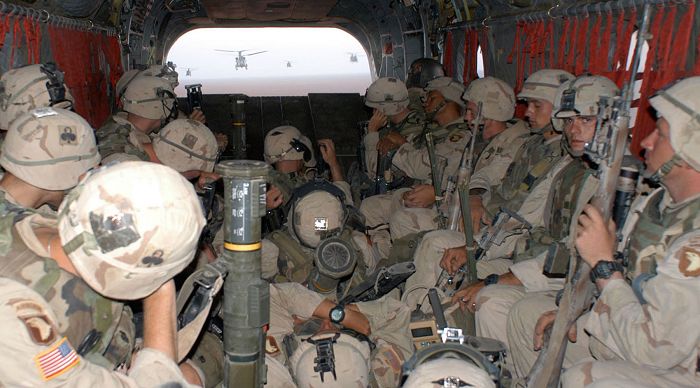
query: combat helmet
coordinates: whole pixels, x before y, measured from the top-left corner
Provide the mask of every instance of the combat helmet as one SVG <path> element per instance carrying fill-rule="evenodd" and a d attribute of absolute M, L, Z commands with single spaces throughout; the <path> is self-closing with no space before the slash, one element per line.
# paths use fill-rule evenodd
<path fill-rule="evenodd" d="M 412 62 L 407 75 L 406 82 L 406 88 L 419 88 L 424 89 L 431 80 L 442 77 L 446 74 L 442 65 L 437 61 L 431 58 L 418 58 Z"/>
<path fill-rule="evenodd" d="M 462 387 L 471 386 L 481 388 L 496 388 L 494 381 L 500 379 L 500 370 L 487 357 L 474 347 L 464 344 L 447 342 L 426 347 L 413 354 L 410 359 L 405 362 L 402 368 L 402 382 L 400 386 L 404 388 L 441 387 Z"/>
<path fill-rule="evenodd" d="M 45 190 L 67 190 L 77 185 L 81 175 L 99 164 L 100 160 L 93 129 L 82 117 L 71 111 L 59 108 L 46 107 L 35 109 L 20 116 L 12 122 L 4 140 L 0 154 L 0 164 L 6 170 L 29 184 Z"/>
<path fill-rule="evenodd" d="M 384 114 L 389 116 L 397 114 L 409 106 L 409 98 L 408 91 L 404 83 L 396 78 L 382 77 L 373 82 L 366 91 L 365 98 L 365 105 L 379 110 Z"/>
<path fill-rule="evenodd" d="M 592 75 L 586 75 L 564 82 L 558 89 L 555 97 L 552 120 L 554 128 L 559 131 L 563 131 L 563 119 L 576 116 L 594 116 L 598 115 L 600 97 L 606 97 L 611 99 L 619 95 L 619 89 L 614 82 L 604 76 Z"/>
<path fill-rule="evenodd" d="M 700 85 L 700 75 L 680 80 L 663 89 L 659 90 L 650 100 L 650 104 L 657 112 L 658 116 L 667 120 L 670 128 L 670 140 L 671 146 L 675 153 L 672 159 L 664 164 L 653 174 L 652 178 L 659 180 L 682 160 L 696 170 L 700 172 L 700 100 L 697 95 Z"/>
<path fill-rule="evenodd" d="M 176 119 L 165 126 L 153 141 L 153 147 L 157 157 L 164 164 L 180 172 L 195 170 L 211 172 L 216 161 L 218 150 L 216 138 L 212 132 L 203 124 L 197 121 L 189 119 Z"/>
<path fill-rule="evenodd" d="M 369 386 L 370 358 L 370 349 L 368 344 L 348 334 L 335 332 L 326 332 L 314 335 L 302 342 L 294 352 L 290 360 L 291 369 L 299 388 L 324 387 L 342 388 L 365 387 Z"/>
<path fill-rule="evenodd" d="M 335 193 L 324 190 L 316 190 L 305 194 L 299 198 L 293 198 L 292 203 L 290 223 L 290 231 L 302 245 L 311 248 L 316 248 L 321 241 L 324 235 L 329 235 L 335 230 L 339 230 L 343 225 L 345 214 L 345 206 L 341 197 Z"/>
<path fill-rule="evenodd" d="M 542 69 L 533 73 L 526 79 L 520 92 L 517 96 L 520 99 L 535 99 L 547 101 L 553 104 L 555 103 L 556 93 L 560 85 L 565 82 L 575 78 L 574 74 L 558 69 Z"/>
<path fill-rule="evenodd" d="M 462 97 L 465 101 L 477 104 L 482 103 L 482 114 L 483 118 L 504 122 L 513 118 L 516 100 L 513 88 L 504 81 L 494 77 L 484 77 L 486 78 L 477 79 L 471 82 L 468 86 Z"/>
<path fill-rule="evenodd" d="M 264 158 L 267 163 L 273 164 L 281 160 L 303 160 L 308 163 L 312 158 L 312 152 L 308 145 L 304 143 L 304 137 L 297 128 L 289 125 L 284 125 L 272 129 L 266 134 L 264 142 Z"/>
<path fill-rule="evenodd" d="M 465 90 L 464 85 L 457 81 L 456 81 L 449 77 L 438 77 L 428 82 L 425 88 L 426 91 L 438 90 L 446 100 L 454 102 L 463 107 L 465 107 L 465 103 L 461 98 Z"/>
<path fill-rule="evenodd" d="M 138 75 L 130 82 L 121 98 L 123 105 L 123 110 L 148 119 L 157 120 L 164 120 L 170 118 L 177 112 L 175 95 L 172 87 L 168 81 L 162 78 Z"/>
<path fill-rule="evenodd" d="M 0 77 L 0 129 L 8 130 L 11 122 L 24 113 L 36 108 L 53 106 L 59 108 L 70 109 L 73 104 L 73 97 L 64 83 L 64 73 L 58 69 L 54 63 L 44 63 L 25 66 L 8 71 Z"/>
<path fill-rule="evenodd" d="M 181 271 L 190 263 L 196 251 L 200 234 L 206 222 L 202 213 L 201 206 L 193 187 L 183 176 L 170 167 L 150 162 L 132 161 L 108 166 L 95 170 L 67 195 L 59 210 L 58 227 L 63 248 L 82 279 L 98 292 L 109 298 L 130 300 L 144 298 Z"/>

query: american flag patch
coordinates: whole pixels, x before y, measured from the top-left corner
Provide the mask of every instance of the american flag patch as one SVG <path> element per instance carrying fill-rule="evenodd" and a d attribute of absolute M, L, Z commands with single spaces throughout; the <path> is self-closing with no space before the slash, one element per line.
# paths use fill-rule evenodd
<path fill-rule="evenodd" d="M 66 338 L 64 337 L 56 343 L 48 350 L 37 355 L 34 359 L 41 375 L 44 380 L 49 380 L 64 373 L 79 363 L 79 359 L 78 355 Z"/>

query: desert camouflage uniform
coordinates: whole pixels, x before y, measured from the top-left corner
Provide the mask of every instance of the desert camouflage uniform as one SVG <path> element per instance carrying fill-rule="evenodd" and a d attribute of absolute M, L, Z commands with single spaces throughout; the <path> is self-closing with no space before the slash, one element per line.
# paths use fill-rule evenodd
<path fill-rule="evenodd" d="M 146 143 L 151 143 L 151 139 L 148 135 L 137 129 L 126 119 L 127 114 L 123 111 L 113 116 L 100 128 L 95 133 L 99 152 L 102 157 L 105 164 L 110 161 L 110 156 L 114 154 L 125 154 L 136 157 L 140 160 L 149 161 L 150 159 L 148 155 L 144 150 L 141 144 Z"/>
<path fill-rule="evenodd" d="M 444 191 L 450 176 L 456 176 L 459 165 L 463 152 L 468 145 L 471 138 L 471 133 L 467 124 L 461 118 L 442 128 L 432 131 L 435 145 L 435 152 L 438 159 L 445 159 L 446 163 L 443 174 L 440 188 Z M 437 225 L 437 211 L 433 208 L 410 208 L 403 206 L 400 201 L 398 206 L 392 202 L 392 206 L 384 207 L 390 209 L 397 208 L 398 210 L 389 215 L 388 221 L 390 225 L 391 237 L 395 240 L 412 233 L 435 229 Z M 426 184 L 432 184 L 431 176 L 432 172 L 427 148 L 423 145 L 425 140 L 422 134 L 420 137 L 416 137 L 414 142 L 402 145 L 394 156 L 393 164 L 405 172 L 409 176 Z M 393 200 L 401 200 L 400 195 L 394 195 Z M 368 225 L 372 225 L 368 219 Z"/>
<path fill-rule="evenodd" d="M 27 286 L 6 278 L 0 278 L 0 294 L 3 301 L 0 305 L 0 326 L 5 334 L 3 360 L 0 364 L 0 382 L 5 386 L 63 386 L 67 387 L 84 386 L 117 387 L 150 387 L 171 384 L 175 386 L 189 386 L 184 380 L 178 367 L 168 356 L 153 349 L 142 349 L 131 365 L 128 375 L 118 371 L 112 371 L 75 354 L 75 348 L 72 342 L 67 340 L 66 333 L 59 328 L 61 315 L 38 293 Z M 57 369 L 56 375 L 46 368 L 42 369 L 39 365 L 39 359 L 50 352 L 61 353 L 68 359 L 67 366 Z"/>
<path fill-rule="evenodd" d="M 412 142 L 413 138 L 421 133 L 426 124 L 425 118 L 419 115 L 416 111 L 412 110 L 400 123 L 396 124 L 390 122 L 386 128 L 376 132 L 368 132 L 365 136 L 363 140 L 365 152 L 365 161 L 368 175 L 370 179 L 374 179 L 376 175 L 378 155 L 377 149 L 377 145 L 380 139 L 389 131 L 397 132 L 406 138 L 408 142 Z M 393 166 L 392 171 L 394 174 L 404 174 Z M 391 157 L 390 154 L 384 157 Z"/>
<path fill-rule="evenodd" d="M 662 188 L 653 193 L 640 213 L 630 237 L 629 278 L 642 273 L 654 275 L 640 286 L 641 300 L 630 285 L 623 280 L 611 280 L 602 291 L 587 320 L 579 322 L 591 336 L 590 352 L 598 361 L 579 364 L 567 371 L 563 378 L 564 386 L 582 386 L 591 382 L 602 384 L 609 381 L 628 380 L 658 386 L 699 386 L 698 362 L 700 343 L 700 327 L 696 324 L 700 318 L 700 305 L 696 302 L 700 288 L 700 195 L 695 196 L 677 204 L 672 203 L 670 197 Z"/>
<path fill-rule="evenodd" d="M 369 320 L 371 331 L 370 339 L 378 346 L 372 352 L 370 361 L 372 373 L 372 387 L 388 387 L 397 386 L 401 373 L 401 365 L 412 353 L 413 346 L 407 324 L 411 312 L 402 303 L 390 298 L 384 298 L 376 301 L 357 303 L 358 308 Z M 286 283 L 270 285 L 270 329 L 267 335 L 274 338 L 276 343 L 282 347 L 285 336 L 294 334 L 294 316 L 302 320 L 306 320 L 312 317 L 313 312 L 322 301 L 323 296 L 294 283 Z M 285 350 L 271 356 L 281 362 L 287 364 Z"/>

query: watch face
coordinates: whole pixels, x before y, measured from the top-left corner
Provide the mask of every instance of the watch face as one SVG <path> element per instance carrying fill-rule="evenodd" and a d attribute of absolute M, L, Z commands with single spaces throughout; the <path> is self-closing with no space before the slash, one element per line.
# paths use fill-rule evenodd
<path fill-rule="evenodd" d="M 345 313 L 342 307 L 338 306 L 335 306 L 330 312 L 330 318 L 332 322 L 337 323 L 343 320 Z"/>

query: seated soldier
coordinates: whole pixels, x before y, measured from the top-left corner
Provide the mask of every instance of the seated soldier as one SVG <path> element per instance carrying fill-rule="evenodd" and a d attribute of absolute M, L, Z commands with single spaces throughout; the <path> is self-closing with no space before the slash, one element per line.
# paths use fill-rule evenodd
<path fill-rule="evenodd" d="M 11 217 L 12 245 L 2 261 L 0 326 L 5 329 L 4 352 L 0 380 L 4 386 L 38 385 L 75 386 L 128 386 L 188 385 L 177 363 L 175 308 L 175 288 L 171 278 L 191 262 L 204 221 L 198 201 L 190 184 L 174 170 L 157 164 L 138 162 L 126 162 L 97 170 L 88 176 L 62 203 L 57 222 L 34 214 L 21 220 Z M 116 300 L 143 300 L 144 321 L 142 349 L 135 353 L 133 325 L 128 308 Z M 199 381 L 191 366 L 182 367 L 194 383 Z M 142 193 L 161 193 L 154 196 Z"/>
<path fill-rule="evenodd" d="M 563 364 L 567 369 L 562 378 L 563 387 L 579 387 L 590 383 L 602 386 L 670 386 L 697 387 L 700 383 L 697 366 L 700 333 L 697 323 L 700 318 L 697 296 L 700 289 L 698 265 L 700 211 L 700 127 L 698 120 L 700 105 L 696 92 L 700 84 L 700 77 L 691 77 L 680 81 L 652 97 L 649 102 L 659 116 L 655 130 L 641 141 L 644 148 L 645 175 L 663 186 L 638 203 L 625 222 L 627 269 L 615 260 L 616 240 L 614 223 L 604 221 L 599 210 L 589 204 L 578 219 L 575 244 L 580 257 L 592 267 L 591 276 L 599 295 L 590 312 L 580 317 L 569 336 L 577 342 L 568 344 Z M 554 312 L 543 314 L 535 326 L 536 317 L 524 316 L 519 318 L 520 328 L 535 328 L 535 351 L 543 347 L 543 330 L 553 322 Z M 525 374 L 537 355 L 527 347 L 517 355 Z M 511 333 L 523 342 L 523 331 L 515 330 Z M 527 336 L 532 339 L 533 330 Z"/>
<path fill-rule="evenodd" d="M 10 126 L 5 137 L 0 154 L 0 165 L 6 170 L 0 181 L 0 194 L 2 198 L 3 212 L 42 208 L 43 215 L 53 215 L 55 211 L 45 206 L 57 209 L 63 199 L 66 191 L 77 185 L 80 178 L 84 173 L 98 165 L 100 160 L 92 128 L 85 120 L 76 113 L 64 109 L 47 107 L 32 110 L 17 117 Z"/>
<path fill-rule="evenodd" d="M 427 84 L 434 79 L 446 76 L 444 69 L 441 63 L 431 58 L 418 58 L 412 62 L 410 67 L 406 76 L 406 86 L 408 90 L 409 100 L 409 109 L 417 112 L 423 116 L 424 112 L 422 102 L 425 97 Z"/>
<path fill-rule="evenodd" d="M 131 81 L 121 97 L 123 105 L 123 111 L 114 115 L 100 128 L 95 133 L 100 153 L 104 159 L 116 153 L 125 153 L 134 155 L 143 160 L 155 159 L 150 136 L 155 131 L 174 118 L 176 111 L 176 102 L 175 95 L 170 82 L 165 79 L 151 76 L 138 76 Z"/>

